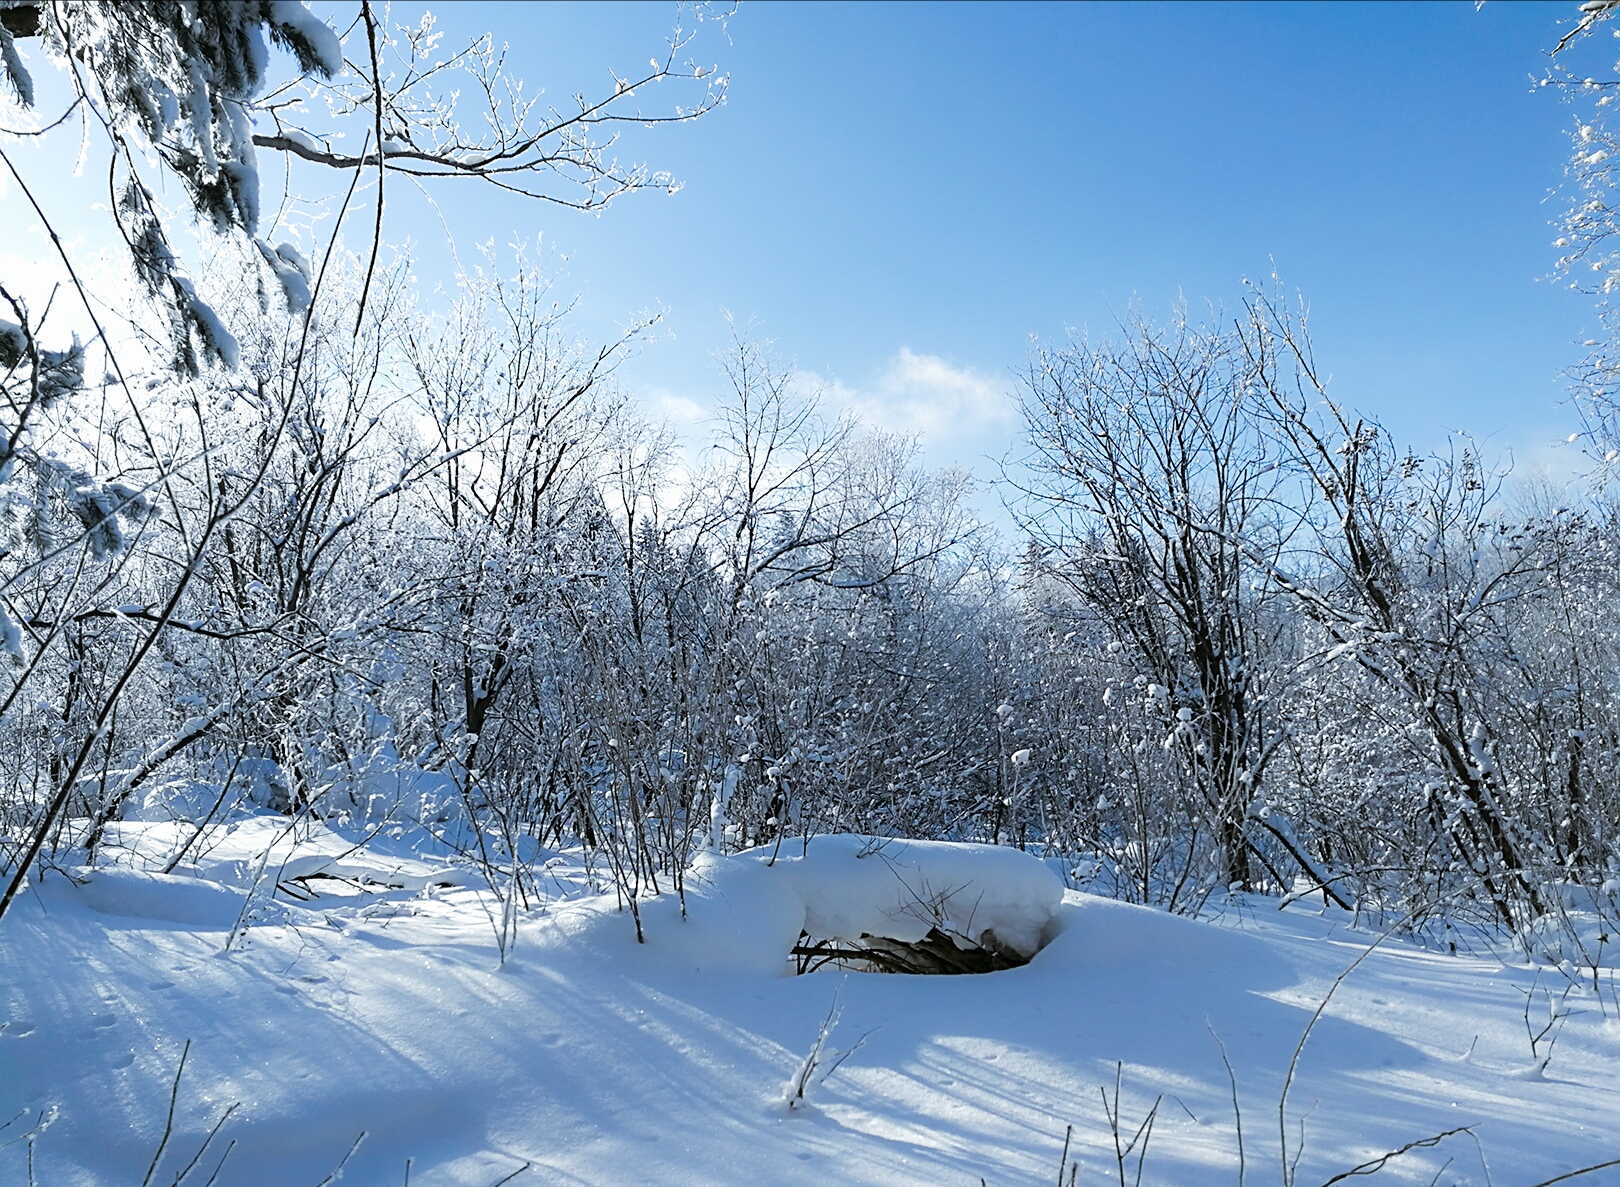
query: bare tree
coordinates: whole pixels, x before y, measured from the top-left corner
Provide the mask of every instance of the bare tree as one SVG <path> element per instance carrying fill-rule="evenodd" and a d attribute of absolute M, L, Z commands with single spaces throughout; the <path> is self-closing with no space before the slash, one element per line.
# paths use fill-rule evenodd
<path fill-rule="evenodd" d="M 1041 568 L 1070 589 L 1128 653 L 1158 712 L 1166 748 L 1178 756 L 1194 808 L 1212 840 L 1223 881 L 1248 887 L 1256 876 L 1251 810 L 1280 735 L 1267 717 L 1275 680 L 1264 600 L 1264 573 L 1253 557 L 1273 555 L 1280 542 L 1273 507 L 1279 476 L 1272 450 L 1250 413 L 1248 398 L 1254 375 L 1237 339 L 1229 333 L 1195 328 L 1180 312 L 1167 330 L 1135 320 L 1117 345 L 1079 341 L 1037 353 L 1025 378 L 1022 405 L 1032 449 L 1011 479 L 1023 490 L 1018 517 L 1040 549 Z"/>
<path fill-rule="evenodd" d="M 108 306 L 85 288 L 44 207 L 8 155 L 2 162 L 45 227 L 100 340 L 53 351 L 40 342 L 41 316 L 1 289 L 14 320 L 0 321 L 0 362 L 8 408 L 0 486 L 36 510 L 0 563 L 0 590 L 15 613 L 0 625 L 0 641 L 21 666 L 7 698 L 45 707 L 22 727 L 46 738 L 17 757 L 37 759 L 28 794 L 7 798 L 6 907 L 70 815 L 89 824 L 72 838 L 94 847 L 127 798 L 170 762 L 228 744 L 241 755 L 273 749 L 294 774 L 294 796 L 311 803 L 367 735 L 383 693 L 366 665 L 413 631 L 443 629 L 434 596 L 458 580 L 465 621 L 499 598 L 495 569 L 477 562 L 449 572 L 393 551 L 379 519 L 420 514 L 425 479 L 442 477 L 452 521 L 471 508 L 486 521 L 478 542 L 514 554 L 544 535 L 552 485 L 568 478 L 580 443 L 554 422 L 611 367 L 623 344 L 578 368 L 572 396 L 546 342 L 556 317 L 522 291 L 496 300 L 517 337 L 504 407 L 478 393 L 434 391 L 399 329 L 409 296 L 397 266 L 381 266 L 383 191 L 392 160 L 407 175 L 479 178 L 525 195 L 586 209 L 667 178 L 613 156 L 619 127 L 692 119 L 721 102 L 723 78 L 682 60 L 690 35 L 675 33 L 661 65 L 562 116 L 525 98 L 486 38 L 463 53 L 437 57 L 431 24 L 391 31 L 367 2 L 347 34 L 364 50 L 348 61 L 339 36 L 299 4 L 175 5 L 153 1 L 114 6 L 60 2 L 4 5 L 0 73 L 18 105 L 36 102 L 25 52 L 37 45 L 65 65 L 72 99 L 43 135 L 76 114 L 106 149 L 112 215 L 162 326 L 154 331 L 136 307 L 112 336 L 101 325 Z M 318 266 L 292 243 L 269 243 L 284 214 L 260 211 L 258 150 L 336 168 L 347 190 Z M 438 717 L 429 733 L 456 735 L 463 770 L 511 665 L 467 641 L 458 681 L 462 713 Z M 213 286 L 183 266 L 154 193 L 177 178 L 216 258 L 237 276 Z M 373 186 L 372 242 L 340 312 L 331 271 L 342 225 L 364 183 Z M 101 364 L 112 385 L 96 422 L 64 428 L 87 367 Z M 449 78 L 459 72 L 474 80 L 489 141 L 463 135 Z M 696 85 L 698 100 L 664 115 L 635 106 L 643 89 L 674 79 Z M 292 52 L 295 78 L 271 91 L 266 38 Z M 358 124 L 354 159 L 334 157 L 325 147 L 348 120 Z M 183 672 L 198 685 L 165 703 L 165 682 Z M 300 125 L 312 97 L 331 113 L 331 124 Z M 449 409 L 436 441 L 420 437 L 422 418 Z M 38 443 L 49 432 L 60 461 Z"/>
<path fill-rule="evenodd" d="M 1254 298 L 1245 339 L 1258 393 L 1273 431 L 1307 484 L 1301 498 L 1313 535 L 1311 557 L 1325 565 L 1320 571 L 1289 571 L 1269 560 L 1270 576 L 1327 635 L 1330 659 L 1357 664 L 1388 692 L 1427 746 L 1422 762 L 1432 776 L 1425 789 L 1432 824 L 1486 894 L 1501 922 L 1516 925 L 1543 911 L 1543 896 L 1533 872 L 1534 842 L 1515 817 L 1515 794 L 1496 756 L 1501 726 L 1484 691 L 1492 651 L 1512 650 L 1501 616 L 1538 578 L 1537 550 L 1523 548 L 1497 517 L 1499 480 L 1466 439 L 1450 456 L 1427 461 L 1399 453 L 1376 425 L 1354 419 L 1327 396 L 1300 319 L 1263 295 Z"/>

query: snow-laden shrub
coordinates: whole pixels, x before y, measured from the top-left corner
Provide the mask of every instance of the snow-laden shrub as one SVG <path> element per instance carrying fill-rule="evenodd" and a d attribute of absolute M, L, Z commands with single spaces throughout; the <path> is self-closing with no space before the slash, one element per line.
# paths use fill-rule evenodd
<path fill-rule="evenodd" d="M 441 824 L 460 819 L 465 815 L 463 794 L 455 779 L 444 773 L 379 759 L 359 769 L 334 771 L 322 799 L 324 815 L 344 814 L 356 821 L 434 824 Z"/>

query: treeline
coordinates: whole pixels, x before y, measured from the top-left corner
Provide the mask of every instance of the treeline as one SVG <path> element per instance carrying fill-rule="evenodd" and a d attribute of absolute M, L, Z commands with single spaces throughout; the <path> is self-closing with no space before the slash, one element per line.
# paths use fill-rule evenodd
<path fill-rule="evenodd" d="M 753 341 L 733 345 L 710 439 L 682 445 L 612 383 L 621 345 L 582 352 L 534 276 L 470 280 L 453 309 L 429 317 L 400 266 L 374 277 L 359 335 L 344 321 L 233 311 L 240 369 L 156 382 L 124 417 L 92 419 L 93 400 L 49 397 L 50 358 L 24 326 L 6 378 L 8 395 L 36 400 L 8 494 L 4 599 L 12 654 L 0 719 L 5 874 L 16 887 L 29 864 L 94 861 L 121 816 L 177 818 L 175 865 L 241 801 L 310 818 L 432 827 L 485 868 L 500 894 L 526 898 L 543 847 L 581 845 L 628 900 L 679 890 L 695 850 L 775 844 L 830 830 L 996 841 L 1062 857 L 1078 885 L 1183 911 L 1230 886 L 1312 895 L 1424 924 L 1543 928 L 1581 887 L 1603 903 L 1615 888 L 1619 525 L 1604 505 L 1505 483 L 1471 442 L 1419 458 L 1327 398 L 1299 319 L 1262 291 L 1224 323 L 1129 323 L 1108 343 L 1070 342 L 1035 354 L 1017 391 L 1028 439 L 998 481 L 1018 531 L 1001 538 L 966 510 L 967 475 L 924 470 L 914 444 L 830 415 Z M 359 262 L 326 280 L 334 309 L 365 279 Z"/>
<path fill-rule="evenodd" d="M 925 470 L 915 443 L 868 430 L 823 408 L 754 341 L 733 344 L 708 440 L 683 442 L 644 418 L 613 376 L 637 338 L 584 350 L 534 272 L 467 277 L 453 306 L 428 308 L 383 238 L 383 191 L 450 177 L 580 210 L 671 180 L 614 155 L 620 129 L 700 118 L 724 101 L 724 76 L 687 58 L 694 30 L 677 28 L 647 71 L 566 112 L 518 98 L 491 39 L 443 49 L 429 20 L 399 27 L 362 0 L 343 38 L 300 5 L 188 7 L 132 0 L 120 5 L 11 4 L 0 30 L 2 100 L 48 135 L 74 115 L 109 179 L 126 289 L 91 292 L 53 223 L 48 191 L 0 150 L 28 217 L 46 231 L 64 278 L 59 301 L 0 291 L 0 916 L 39 870 L 103 859 L 122 819 L 174 819 L 158 868 L 181 869 L 239 805 L 374 828 L 426 826 L 468 855 L 511 911 L 530 898 L 546 847 L 578 845 L 621 897 L 680 892 L 695 850 L 781 844 L 826 830 L 990 840 L 1053 855 L 1084 887 L 1188 912 L 1232 886 L 1322 898 L 1440 934 L 1461 924 L 1577 939 L 1572 908 L 1617 919 L 1617 521 L 1611 501 L 1516 484 L 1467 438 L 1420 457 L 1328 397 L 1299 315 L 1280 294 L 1254 289 L 1232 316 L 1124 324 L 1109 342 L 1067 341 L 1036 352 L 1015 391 L 1028 433 L 996 480 L 1014 528 L 1004 535 L 974 520 L 966 474 Z M 1588 113 L 1575 138 L 1562 270 L 1591 267 L 1600 295 L 1617 286 L 1606 86 L 1556 62 L 1548 78 Z M 282 213 L 261 223 L 260 162 L 281 167 L 289 200 L 314 169 L 333 230 L 298 248 Z M 1577 381 L 1592 445 L 1620 439 L 1608 321 Z M 39 62 L 61 65 L 61 110 L 34 111 Z M 1560 53 L 1617 11 L 1586 5 Z M 95 327 L 86 345 L 59 328 L 68 304 Z M 351 259 L 337 245 L 345 219 L 370 244 Z M 681 101 L 662 111 L 635 106 L 662 86 Z M 1612 926 L 1577 952 L 1597 965 Z"/>

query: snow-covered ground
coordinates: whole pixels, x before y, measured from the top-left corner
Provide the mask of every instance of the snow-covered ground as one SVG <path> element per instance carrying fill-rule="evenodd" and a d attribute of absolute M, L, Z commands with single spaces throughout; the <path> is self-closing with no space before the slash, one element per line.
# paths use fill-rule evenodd
<path fill-rule="evenodd" d="M 176 1068 L 190 1040 L 170 1137 L 149 1183 L 172 1185 L 226 1109 L 237 1105 L 184 1183 L 200 1187 L 229 1148 L 218 1183 L 316 1187 L 365 1133 L 343 1170 L 345 1184 L 404 1184 L 444 1183 L 488 1187 L 526 1166 L 514 1184 L 909 1183 L 1014 1185 L 1055 1181 L 1067 1126 L 1083 1183 L 1119 1182 L 1105 1105 L 1119 1074 L 1125 1140 L 1161 1095 L 1142 1184 L 1237 1184 L 1238 1140 L 1223 1043 L 1238 1087 L 1248 1183 L 1280 1183 L 1278 1099 L 1292 1052 L 1331 984 L 1379 935 L 1319 906 L 1237 896 L 1197 922 L 1067 891 L 1041 865 L 1016 853 L 897 843 L 878 851 L 836 838 L 767 866 L 759 855 L 710 860 L 693 871 L 685 921 L 672 895 L 642 905 L 647 944 L 569 854 L 551 859 L 547 904 L 522 913 L 517 944 L 502 965 L 495 940 L 500 911 L 489 889 L 417 836 L 312 835 L 278 842 L 286 821 L 265 815 L 241 820 L 196 863 L 165 877 L 138 868 L 176 845 L 172 825 L 121 824 L 119 862 L 78 886 L 51 874 L 0 923 L 0 1097 L 0 1184 L 27 1183 L 28 1130 L 40 1185 L 141 1184 L 163 1137 Z M 1389 1164 L 1386 1181 L 1453 1184 L 1523 1187 L 1620 1154 L 1620 1009 L 1609 981 L 1568 992 L 1564 976 L 1483 953 L 1444 955 L 1389 938 L 1338 988 L 1299 1061 L 1286 1115 L 1300 1183 L 1314 1186 L 1382 1152 L 1447 1129 L 1473 1129 Z M 1045 946 L 1027 966 L 980 976 L 788 975 L 786 952 L 803 922 L 824 936 L 907 918 L 923 897 L 949 932 Z M 837 1002 L 827 1053 L 860 1046 L 795 1109 L 784 1092 Z M 1526 1035 L 1526 998 L 1532 1029 L 1569 1012 L 1544 1070 Z M 1618 1168 L 1576 1182 L 1620 1183 Z M 311 900 L 270 892 L 277 878 Z M 243 899 L 269 850 L 253 902 Z"/>

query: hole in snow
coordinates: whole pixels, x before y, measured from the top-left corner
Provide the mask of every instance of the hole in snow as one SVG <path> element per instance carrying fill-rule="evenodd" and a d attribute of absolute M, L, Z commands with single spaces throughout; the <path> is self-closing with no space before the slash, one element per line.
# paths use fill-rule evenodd
<path fill-rule="evenodd" d="M 934 927 L 918 940 L 909 942 L 865 933 L 856 940 L 818 939 L 804 931 L 792 951 L 796 974 L 806 974 L 827 967 L 857 971 L 920 975 L 956 975 L 989 973 L 1023 966 L 1032 958 L 997 940 L 993 929 L 987 929 L 975 940 Z"/>

